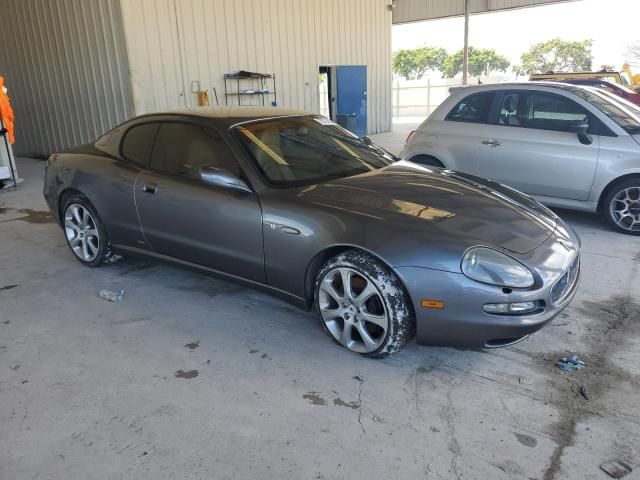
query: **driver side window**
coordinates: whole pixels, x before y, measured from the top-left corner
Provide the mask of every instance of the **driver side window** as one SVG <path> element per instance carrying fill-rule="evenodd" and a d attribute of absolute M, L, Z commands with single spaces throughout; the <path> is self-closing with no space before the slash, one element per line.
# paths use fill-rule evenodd
<path fill-rule="evenodd" d="M 220 136 L 215 130 L 199 125 L 175 122 L 161 124 L 152 155 L 150 165 L 151 169 L 173 176 L 188 178 L 194 180 L 200 180 L 200 168 L 207 166 L 211 166 L 225 169 L 240 177 L 240 169 L 233 155 Z"/>

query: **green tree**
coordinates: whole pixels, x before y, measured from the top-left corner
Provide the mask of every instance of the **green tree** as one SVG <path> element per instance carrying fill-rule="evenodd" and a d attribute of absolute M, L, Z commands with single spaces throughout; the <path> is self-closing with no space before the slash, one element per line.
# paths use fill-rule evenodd
<path fill-rule="evenodd" d="M 447 56 L 445 49 L 425 46 L 410 50 L 399 50 L 393 55 L 392 66 L 394 72 L 408 80 L 417 79 L 421 79 L 429 70 L 433 71 L 441 69 L 441 65 Z"/>
<path fill-rule="evenodd" d="M 507 58 L 499 54 L 493 49 L 480 49 L 469 46 L 469 63 L 468 72 L 470 76 L 490 75 L 491 72 L 505 72 L 510 65 L 510 63 Z M 445 78 L 452 78 L 462 72 L 464 51 L 460 50 L 447 57 L 441 70 Z"/>
<path fill-rule="evenodd" d="M 528 74 L 554 72 L 575 72 L 590 71 L 592 68 L 592 40 L 572 41 L 566 41 L 559 38 L 555 38 L 550 40 L 533 45 L 529 51 L 521 55 L 521 64 L 514 68 L 517 74 Z"/>

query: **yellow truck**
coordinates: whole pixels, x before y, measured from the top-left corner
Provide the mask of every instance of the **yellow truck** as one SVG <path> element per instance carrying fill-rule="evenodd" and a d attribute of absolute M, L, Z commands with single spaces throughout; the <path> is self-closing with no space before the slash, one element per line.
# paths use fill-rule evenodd
<path fill-rule="evenodd" d="M 636 91 L 640 91 L 640 74 L 632 75 L 630 68 L 628 64 L 624 64 L 621 71 L 615 71 L 610 67 L 604 66 L 600 71 L 594 72 L 550 72 L 542 74 L 532 74 L 529 80 L 549 80 L 562 82 L 563 80 L 574 79 L 598 79 L 610 81 L 626 87 Z"/>

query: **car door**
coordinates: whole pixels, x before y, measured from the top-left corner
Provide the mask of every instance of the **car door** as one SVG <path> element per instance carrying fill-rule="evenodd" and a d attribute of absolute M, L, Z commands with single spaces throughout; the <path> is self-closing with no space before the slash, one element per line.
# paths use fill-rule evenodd
<path fill-rule="evenodd" d="M 474 175 L 478 175 L 478 150 L 490 112 L 495 94 L 493 91 L 470 94 L 462 99 L 448 112 L 443 121 L 433 121 L 425 132 L 428 136 L 422 140 L 427 144 L 435 144 L 438 151 L 433 151 L 434 156 L 442 161 L 445 167 Z"/>
<path fill-rule="evenodd" d="M 106 134 L 95 143 L 95 147 L 108 155 L 101 164 L 102 174 L 91 183 L 91 191 L 92 201 L 99 212 L 109 233 L 110 242 L 116 246 L 131 246 L 144 247 L 146 243 L 143 237 L 135 205 L 134 188 L 137 177 L 147 165 L 157 132 L 158 124 L 154 123 L 134 121 L 126 125 Z"/>
<path fill-rule="evenodd" d="M 595 118 L 573 100 L 559 94 L 533 90 L 504 91 L 495 99 L 499 106 L 495 116 L 486 127 L 480 145 L 478 156 L 479 171 L 481 176 L 503 183 L 529 194 L 577 200 L 587 200 L 595 174 L 599 152 L 599 138 L 594 128 Z M 585 145 L 571 128 L 580 123 L 589 123 L 592 143 Z"/>
<path fill-rule="evenodd" d="M 162 122 L 160 127 L 151 156 L 149 168 L 141 173 L 136 183 L 135 196 L 142 229 L 150 248 L 158 253 L 259 282 L 265 281 L 263 253 L 262 220 L 260 205 L 256 194 L 226 187 L 212 186 L 201 181 L 200 172 L 201 167 L 213 167 L 227 170 L 240 177 L 242 172 L 233 154 L 217 131 L 205 125 L 185 122 Z"/>

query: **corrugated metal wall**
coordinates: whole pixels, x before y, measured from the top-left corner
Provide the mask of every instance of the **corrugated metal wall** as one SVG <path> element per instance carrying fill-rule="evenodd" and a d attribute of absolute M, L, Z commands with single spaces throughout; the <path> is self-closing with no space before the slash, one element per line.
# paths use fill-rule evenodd
<path fill-rule="evenodd" d="M 393 23 L 396 24 L 447 17 L 464 15 L 464 0 L 396 0 L 396 5 L 393 14 Z M 573 0 L 470 0 L 470 11 L 472 14 L 540 5 L 545 4 L 564 2 Z"/>
<path fill-rule="evenodd" d="M 213 86 L 217 89 L 220 103 L 224 104 L 224 72 L 242 70 L 276 73 L 279 106 L 303 109 L 319 113 L 319 65 L 366 65 L 368 72 L 368 131 L 372 133 L 389 130 L 391 125 L 391 14 L 387 8 L 388 0 L 121 0 L 137 114 L 196 104 L 196 95 L 191 92 L 191 81 L 199 81 L 202 89 L 209 90 L 211 102 L 214 103 Z"/>
<path fill-rule="evenodd" d="M 119 0 L 2 0 L 0 7 L 0 73 L 5 77 L 16 118 L 16 154 L 46 155 L 53 151 L 93 140 L 99 135 L 132 115 L 133 106 Z"/>

